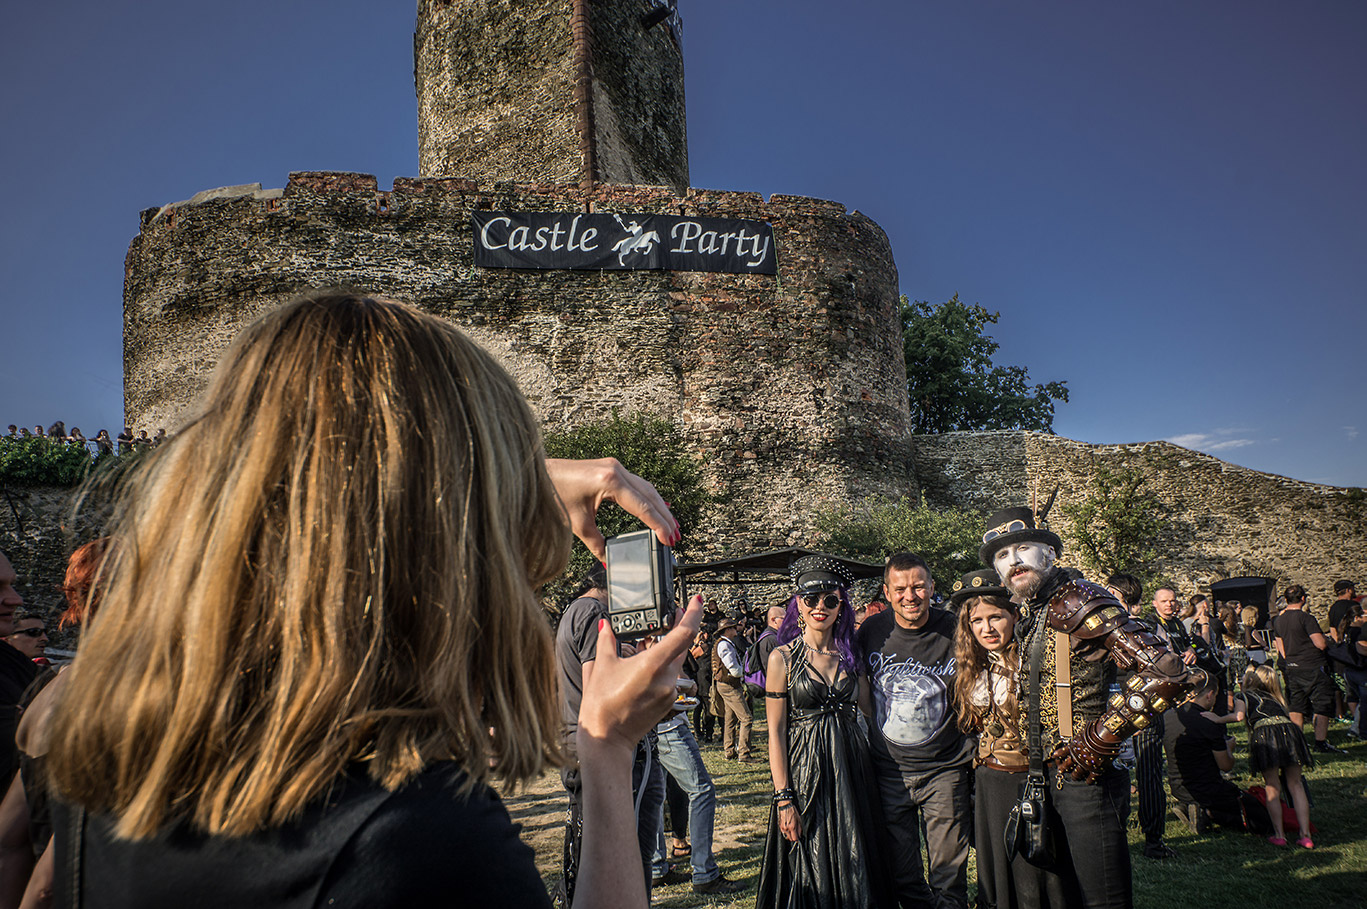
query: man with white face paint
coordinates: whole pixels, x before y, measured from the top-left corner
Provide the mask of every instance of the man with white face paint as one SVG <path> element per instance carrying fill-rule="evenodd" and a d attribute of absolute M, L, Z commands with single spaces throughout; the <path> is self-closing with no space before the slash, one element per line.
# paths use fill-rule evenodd
<path fill-rule="evenodd" d="M 1058 535 L 1037 526 L 1032 510 L 1023 507 L 1002 509 L 988 521 L 979 554 L 984 564 L 994 568 L 1021 609 L 1016 629 L 1020 658 L 1018 699 L 1021 736 L 1044 762 L 1049 830 L 1057 859 L 1046 873 L 1058 879 L 1048 892 L 1062 892 L 1064 905 L 1129 909 L 1133 903 L 1130 862 L 1125 826 L 1129 810 L 1129 775 L 1111 764 L 1122 742 L 1179 700 L 1190 687 L 1183 662 L 1102 587 L 1073 579 L 1055 563 L 1063 547 Z M 1117 667 L 1133 672 L 1122 693 L 1106 697 Z M 1032 744 L 1031 726 L 1038 728 L 1038 738 Z"/>

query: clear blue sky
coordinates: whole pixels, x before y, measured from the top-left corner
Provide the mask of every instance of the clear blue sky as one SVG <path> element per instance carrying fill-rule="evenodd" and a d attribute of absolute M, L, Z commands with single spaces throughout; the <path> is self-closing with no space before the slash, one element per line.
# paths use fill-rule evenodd
<path fill-rule="evenodd" d="M 937 303 L 954 295 L 1001 312 L 999 362 L 1026 365 L 1035 381 L 1067 379 L 1073 400 L 1059 409 L 1054 428 L 1073 439 L 1109 443 L 1169 439 L 1257 469 L 1337 485 L 1367 486 L 1367 52 L 1367 5 L 1353 0 L 1202 0 L 932 3 L 792 0 L 682 0 L 692 182 L 699 187 L 801 194 L 838 200 L 878 220 L 893 242 L 904 294 Z M 121 425 L 121 265 L 142 209 L 182 200 L 203 189 L 245 182 L 282 187 L 290 170 L 349 170 L 377 174 L 382 185 L 417 172 L 415 99 L 412 83 L 413 0 L 241 0 L 232 4 L 74 0 L 60 4 L 9 2 L 0 7 L 0 166 L 6 189 L 0 212 L 0 424 L 64 421 L 87 432 Z"/>

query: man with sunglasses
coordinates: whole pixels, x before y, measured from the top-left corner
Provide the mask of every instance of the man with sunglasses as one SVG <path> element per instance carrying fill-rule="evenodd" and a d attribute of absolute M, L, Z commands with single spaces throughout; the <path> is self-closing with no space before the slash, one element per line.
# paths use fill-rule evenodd
<path fill-rule="evenodd" d="M 20 651 L 6 643 L 0 643 L 0 784 L 7 788 L 18 765 L 18 751 L 15 739 L 17 724 L 17 708 L 24 691 L 39 673 L 38 667 Z M 13 633 L 15 611 L 23 606 L 23 600 L 16 587 L 18 576 L 4 552 L 0 552 L 0 638 L 6 638 Z"/>
<path fill-rule="evenodd" d="M 970 786 L 974 745 L 957 726 L 953 702 L 955 615 L 931 605 L 935 587 L 925 560 L 914 553 L 898 553 L 885 563 L 883 594 L 890 608 L 865 619 L 856 636 L 865 665 L 860 704 L 869 721 L 871 749 L 885 821 L 882 829 L 885 855 L 891 863 L 898 902 L 903 907 L 965 907 L 967 903 L 967 862 L 972 821 Z M 922 868 L 920 838 L 923 820 L 929 868 Z"/>
<path fill-rule="evenodd" d="M 15 618 L 12 633 L 4 637 L 5 642 L 19 651 L 39 665 L 48 665 L 44 653 L 48 640 L 43 620 L 35 616 L 27 615 Z"/>
<path fill-rule="evenodd" d="M 1191 687 L 1183 660 L 1104 588 L 1073 577 L 1055 562 L 1064 547 L 1058 535 L 1038 526 L 1030 508 L 1018 507 L 999 510 L 988 522 L 979 553 L 984 565 L 994 568 L 1020 608 L 1016 634 L 1020 664 L 1017 696 L 1022 739 L 1030 743 L 1032 724 L 1039 729 L 1038 753 L 1044 760 L 1050 836 L 1057 859 L 1047 871 L 1070 905 L 1127 909 L 1133 905 L 1130 857 L 1125 826 L 1129 811 L 1129 776 L 1112 763 L 1123 740 L 1153 724 L 1155 717 L 1183 699 Z M 1111 695 L 1108 689 L 1117 669 L 1130 673 L 1121 691 Z"/>

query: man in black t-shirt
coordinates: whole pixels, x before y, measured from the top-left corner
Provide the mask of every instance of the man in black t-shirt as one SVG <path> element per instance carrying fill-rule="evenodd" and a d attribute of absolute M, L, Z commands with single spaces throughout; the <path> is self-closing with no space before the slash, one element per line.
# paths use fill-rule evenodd
<path fill-rule="evenodd" d="M 1351 618 L 1361 614 L 1361 608 L 1356 599 L 1355 584 L 1352 580 L 1338 580 L 1334 586 L 1336 598 L 1330 606 L 1328 614 L 1329 635 L 1336 643 L 1341 641 L 1338 630 L 1339 626 L 1345 618 Z"/>
<path fill-rule="evenodd" d="M 1191 700 L 1170 712 L 1165 728 L 1164 747 L 1168 762 L 1169 785 L 1180 812 L 1186 817 L 1196 807 L 1196 829 L 1201 830 L 1207 819 L 1220 826 L 1262 833 L 1271 829 L 1270 818 L 1257 800 L 1243 793 L 1238 786 L 1222 777 L 1220 773 L 1234 768 L 1233 738 L 1225 735 L 1225 729 L 1205 715 L 1215 704 L 1218 688 L 1213 676 L 1197 672 L 1201 676 Z"/>
<path fill-rule="evenodd" d="M 1334 687 L 1329 675 L 1328 659 L 1325 653 L 1328 643 L 1317 620 L 1305 610 L 1306 594 L 1302 585 L 1292 584 L 1284 591 L 1286 606 L 1272 623 L 1287 689 L 1288 711 L 1293 723 L 1302 728 L 1306 712 L 1313 712 L 1314 750 L 1323 753 L 1344 753 L 1327 742 L 1328 722 L 1334 708 Z"/>
<path fill-rule="evenodd" d="M 871 746 L 885 819 L 883 828 L 885 853 L 891 862 L 899 901 L 903 906 L 963 907 L 967 905 L 966 866 L 971 829 L 970 779 L 973 744 L 958 728 L 952 696 L 955 662 L 953 641 L 956 619 L 951 613 L 930 606 L 935 586 L 923 558 L 908 552 L 892 556 L 885 566 L 883 593 L 891 608 L 866 619 L 857 636 L 868 684 L 861 687 L 863 710 L 869 721 Z M 921 820 L 925 826 L 929 873 L 923 870 L 920 851 Z"/>

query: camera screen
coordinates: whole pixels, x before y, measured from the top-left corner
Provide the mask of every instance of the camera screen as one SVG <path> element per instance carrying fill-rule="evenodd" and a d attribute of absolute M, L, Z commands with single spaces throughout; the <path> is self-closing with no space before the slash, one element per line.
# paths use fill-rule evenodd
<path fill-rule="evenodd" d="M 609 541 L 609 602 L 614 612 L 637 608 L 650 608 L 655 605 L 651 566 L 650 540 L 647 534 L 633 534 L 628 537 L 619 537 Z"/>

